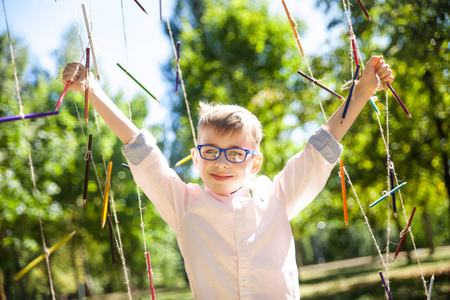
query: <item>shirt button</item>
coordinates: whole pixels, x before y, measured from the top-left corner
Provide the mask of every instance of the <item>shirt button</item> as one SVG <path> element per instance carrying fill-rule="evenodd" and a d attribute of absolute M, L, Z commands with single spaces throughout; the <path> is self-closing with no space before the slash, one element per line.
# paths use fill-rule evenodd
<path fill-rule="evenodd" d="M 244 244 L 245 245 L 243 241 L 242 240 L 239 244 L 240 248 L 244 248 Z"/>
<path fill-rule="evenodd" d="M 242 284 L 244 287 L 247 286 L 247 282 L 245 279 L 242 283 Z"/>

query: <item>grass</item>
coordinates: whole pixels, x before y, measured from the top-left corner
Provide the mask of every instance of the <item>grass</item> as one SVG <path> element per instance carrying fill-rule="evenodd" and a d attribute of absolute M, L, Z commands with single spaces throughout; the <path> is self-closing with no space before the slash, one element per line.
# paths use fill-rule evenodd
<path fill-rule="evenodd" d="M 299 271 L 301 300 L 320 300 L 324 299 L 331 300 L 379 300 L 386 299 L 378 272 L 382 271 L 386 278 L 386 273 L 381 262 L 370 257 L 352 259 L 302 267 Z M 414 254 L 411 252 L 414 263 L 408 265 L 404 252 L 400 254 L 396 262 L 389 261 L 389 279 L 393 299 L 398 300 L 409 299 L 407 300 L 426 299 L 424 285 L 421 275 L 421 271 Z M 436 300 L 450 300 L 450 246 L 438 248 L 431 258 L 427 255 L 427 249 L 418 251 L 424 277 L 428 288 L 431 275 L 436 274 L 431 299 Z M 156 290 L 156 300 L 194 300 L 189 289 L 179 290 L 162 290 Z M 104 295 L 100 297 L 88 297 L 89 300 L 105 299 L 110 300 L 123 300 L 128 299 L 127 294 Z M 134 291 L 132 299 L 150 300 L 149 291 Z"/>

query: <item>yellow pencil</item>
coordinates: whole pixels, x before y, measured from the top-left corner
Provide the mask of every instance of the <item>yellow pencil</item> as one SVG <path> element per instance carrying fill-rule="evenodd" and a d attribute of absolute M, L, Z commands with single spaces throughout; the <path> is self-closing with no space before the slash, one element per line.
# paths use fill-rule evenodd
<path fill-rule="evenodd" d="M 343 199 L 344 217 L 346 228 L 348 225 L 348 217 L 347 208 L 346 193 L 345 182 L 344 171 L 343 160 L 344 159 L 340 158 L 340 169 L 341 179 L 342 191 Z"/>
<path fill-rule="evenodd" d="M 33 268 L 45 258 L 45 254 L 42 254 L 39 256 L 31 262 L 23 269 L 16 275 L 14 276 L 14 280 L 18 280 L 19 279 Z M 48 249 L 49 251 L 49 255 L 53 253 L 56 250 L 62 245 L 72 238 L 72 237 L 76 232 L 77 231 L 73 231 L 72 233 L 66 236 L 66 237 L 50 248 Z"/>
<path fill-rule="evenodd" d="M 190 155 L 186 157 L 181 160 L 175 164 L 175 166 L 179 166 L 183 164 L 191 159 L 192 159 L 192 155 Z"/>
<path fill-rule="evenodd" d="M 101 228 L 103 229 L 106 223 L 107 210 L 108 204 L 108 199 L 110 186 L 110 182 L 112 167 L 112 161 L 109 161 L 108 164 L 107 180 L 106 182 L 105 189 L 103 206 L 101 224 Z"/>

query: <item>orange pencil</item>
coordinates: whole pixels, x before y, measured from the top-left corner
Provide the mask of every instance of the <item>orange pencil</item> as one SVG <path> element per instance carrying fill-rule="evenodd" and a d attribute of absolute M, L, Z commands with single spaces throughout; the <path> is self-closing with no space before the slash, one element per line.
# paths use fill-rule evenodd
<path fill-rule="evenodd" d="M 347 208 L 346 193 L 344 171 L 343 163 L 343 159 L 341 157 L 340 160 L 340 169 L 341 179 L 342 191 L 343 199 L 344 217 L 346 228 L 348 225 L 348 217 Z"/>
<path fill-rule="evenodd" d="M 305 56 L 304 53 L 303 49 L 301 45 L 297 30 L 296 29 L 294 23 L 294 22 L 291 17 L 287 7 L 284 0 L 282 0 L 282 3 L 286 12 L 287 16 L 293 31 L 299 48 L 303 56 Z"/>
<path fill-rule="evenodd" d="M 103 206 L 101 224 L 101 228 L 103 229 L 106 223 L 107 210 L 108 206 L 108 199 L 110 186 L 110 182 L 112 167 L 112 161 L 109 161 L 108 164 L 107 180 L 106 182 L 105 189 Z"/>

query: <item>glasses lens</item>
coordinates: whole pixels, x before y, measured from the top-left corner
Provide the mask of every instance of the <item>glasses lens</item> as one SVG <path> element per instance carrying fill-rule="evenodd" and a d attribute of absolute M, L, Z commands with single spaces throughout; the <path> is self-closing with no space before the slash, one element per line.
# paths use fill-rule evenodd
<path fill-rule="evenodd" d="M 212 146 L 202 146 L 200 149 L 200 154 L 203 159 L 209 160 L 213 160 L 217 159 L 220 153 L 219 149 Z"/>
<path fill-rule="evenodd" d="M 226 152 L 226 157 L 229 161 L 239 163 L 245 161 L 246 157 L 246 151 L 242 149 L 236 148 L 231 148 L 233 149 L 228 149 Z"/>

